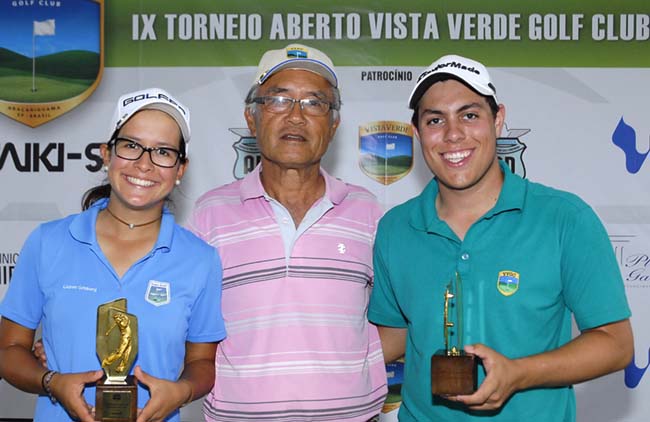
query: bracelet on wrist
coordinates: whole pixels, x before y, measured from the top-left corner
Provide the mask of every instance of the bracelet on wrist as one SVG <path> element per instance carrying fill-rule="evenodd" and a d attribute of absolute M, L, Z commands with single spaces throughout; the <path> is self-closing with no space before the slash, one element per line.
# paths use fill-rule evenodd
<path fill-rule="evenodd" d="M 52 380 L 52 378 L 59 373 L 53 370 L 49 370 L 43 374 L 41 381 L 41 385 L 43 389 L 49 398 L 52 404 L 56 404 L 57 400 L 54 396 L 52 392 L 50 387 L 50 383 Z"/>

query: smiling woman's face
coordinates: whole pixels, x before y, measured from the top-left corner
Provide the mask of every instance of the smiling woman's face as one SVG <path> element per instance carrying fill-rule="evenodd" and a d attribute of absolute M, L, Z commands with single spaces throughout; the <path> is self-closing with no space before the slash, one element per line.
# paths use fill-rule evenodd
<path fill-rule="evenodd" d="M 181 179 L 185 171 L 186 163 L 179 163 L 171 168 L 158 167 L 151 161 L 149 153 L 145 152 L 138 160 L 127 160 L 116 156 L 113 151 L 103 145 L 102 152 L 104 163 L 108 168 L 108 179 L 111 186 L 111 202 L 114 207 L 120 205 L 126 208 L 137 209 L 162 208 L 165 200 L 174 188 L 176 180 Z M 166 147 L 178 150 L 181 142 L 180 130 L 176 122 L 164 112 L 156 110 L 144 110 L 137 113 L 124 124 L 120 130 L 118 136 L 123 139 L 129 139 L 147 148 Z"/>

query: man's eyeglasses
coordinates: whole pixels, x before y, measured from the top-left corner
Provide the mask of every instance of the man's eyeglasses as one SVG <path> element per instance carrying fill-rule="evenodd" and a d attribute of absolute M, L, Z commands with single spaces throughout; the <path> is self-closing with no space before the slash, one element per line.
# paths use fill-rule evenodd
<path fill-rule="evenodd" d="M 332 109 L 339 109 L 336 105 L 326 101 L 314 98 L 297 99 L 281 96 L 263 96 L 253 98 L 250 102 L 260 104 L 265 111 L 278 114 L 287 112 L 293 109 L 295 103 L 299 103 L 301 109 L 306 115 L 317 116 L 324 116 Z"/>
<path fill-rule="evenodd" d="M 181 157 L 180 151 L 172 148 L 164 147 L 158 147 L 154 148 L 146 147 L 132 140 L 123 138 L 117 138 L 110 141 L 108 145 L 114 147 L 115 153 L 119 158 L 132 161 L 139 160 L 145 152 L 148 152 L 151 162 L 155 165 L 160 167 L 169 168 L 175 167 Z"/>

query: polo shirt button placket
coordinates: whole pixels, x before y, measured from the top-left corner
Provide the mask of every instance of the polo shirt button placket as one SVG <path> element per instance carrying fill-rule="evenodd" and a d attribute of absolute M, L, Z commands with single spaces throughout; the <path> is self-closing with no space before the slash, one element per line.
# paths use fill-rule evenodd
<path fill-rule="evenodd" d="M 464 273 L 464 274 L 468 272 L 470 267 L 470 256 L 469 252 L 465 251 L 462 251 L 459 255 L 458 265 L 457 268 L 460 273 Z"/>

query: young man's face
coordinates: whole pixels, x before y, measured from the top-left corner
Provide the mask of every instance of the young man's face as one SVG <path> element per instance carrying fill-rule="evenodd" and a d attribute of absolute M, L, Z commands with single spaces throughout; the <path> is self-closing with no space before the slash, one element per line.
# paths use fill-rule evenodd
<path fill-rule="evenodd" d="M 475 187 L 480 188 L 481 184 L 499 180 L 501 176 L 496 153 L 496 139 L 500 133 L 505 119 L 505 110 L 501 104 L 495 118 L 485 98 L 458 81 L 450 79 L 435 83 L 426 91 L 419 102 L 417 135 L 421 143 L 424 158 L 431 170 L 437 178 L 441 189 L 463 190 Z"/>
<path fill-rule="evenodd" d="M 248 108 L 245 115 L 249 128 L 257 140 L 262 156 L 264 166 L 274 165 L 284 169 L 299 169 L 318 165 L 336 131 L 339 121 L 331 119 L 332 110 L 323 115 L 313 116 L 301 110 L 300 104 L 296 103 L 285 112 L 275 113 L 265 110 L 264 105 L 258 105 L 254 115 Z M 258 96 L 281 96 L 296 99 L 317 99 L 332 103 L 333 99 L 330 84 L 321 76 L 306 70 L 287 69 L 279 72 L 268 79 L 259 90 Z"/>

